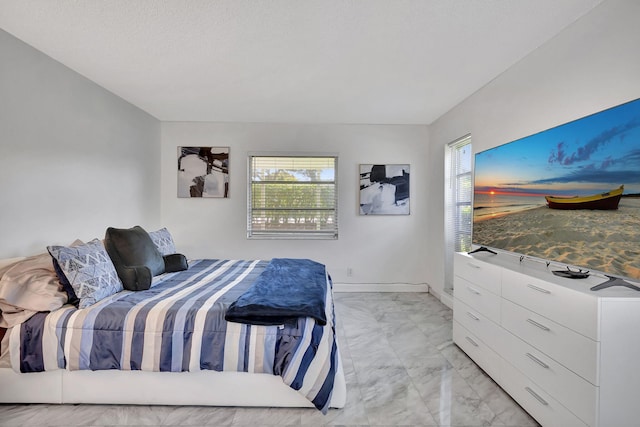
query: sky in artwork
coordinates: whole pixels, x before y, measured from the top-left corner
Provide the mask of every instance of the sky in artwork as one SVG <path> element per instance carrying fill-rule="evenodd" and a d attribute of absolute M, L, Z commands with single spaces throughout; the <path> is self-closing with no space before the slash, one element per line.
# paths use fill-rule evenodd
<path fill-rule="evenodd" d="M 500 194 L 541 196 L 550 194 L 559 195 L 586 195 L 625 186 L 624 194 L 640 193 L 640 99 L 633 101 L 521 139 L 476 154 L 474 167 L 475 191 L 481 194 Z"/>

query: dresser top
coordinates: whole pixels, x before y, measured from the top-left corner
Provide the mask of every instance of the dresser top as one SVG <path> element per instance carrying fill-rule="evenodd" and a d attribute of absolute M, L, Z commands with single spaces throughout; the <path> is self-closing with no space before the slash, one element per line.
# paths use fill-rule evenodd
<path fill-rule="evenodd" d="M 609 280 L 604 274 L 597 272 L 590 272 L 589 277 L 582 279 L 577 279 L 565 278 L 557 276 L 552 273 L 555 270 L 566 270 L 568 265 L 551 262 L 548 264 L 543 260 L 506 252 L 498 251 L 497 256 L 488 252 L 478 252 L 470 255 L 466 253 L 456 253 L 457 256 L 465 257 L 471 260 L 481 261 L 548 282 L 600 298 L 627 298 L 640 299 L 640 291 L 636 291 L 623 286 L 616 286 L 596 291 L 591 291 L 590 288 Z M 640 287 L 640 283 L 629 280 L 627 282 Z M 577 270 L 575 267 L 571 270 Z"/>

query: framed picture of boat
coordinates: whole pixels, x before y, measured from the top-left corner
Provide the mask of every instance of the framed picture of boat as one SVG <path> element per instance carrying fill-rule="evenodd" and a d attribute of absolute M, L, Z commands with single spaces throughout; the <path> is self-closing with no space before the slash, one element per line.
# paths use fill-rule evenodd
<path fill-rule="evenodd" d="M 410 164 L 361 164 L 359 167 L 359 215 L 410 215 Z"/>
<path fill-rule="evenodd" d="M 562 263 L 583 270 L 640 281 L 640 268 L 637 261 L 640 257 L 640 98 L 594 114 L 475 154 L 474 177 L 472 240 L 475 245 L 522 254 L 530 258 Z"/>

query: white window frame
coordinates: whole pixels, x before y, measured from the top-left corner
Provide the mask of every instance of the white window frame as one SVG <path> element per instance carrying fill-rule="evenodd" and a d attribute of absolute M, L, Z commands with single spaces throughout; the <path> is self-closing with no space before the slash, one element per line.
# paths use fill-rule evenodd
<path fill-rule="evenodd" d="M 331 240 L 338 239 L 338 153 L 277 152 L 249 152 L 247 160 L 247 239 L 318 239 Z M 266 157 L 317 158 L 334 158 L 334 177 L 333 181 L 317 181 L 326 184 L 333 184 L 334 188 L 334 197 L 333 204 L 334 208 L 330 210 L 333 214 L 332 222 L 334 226 L 330 229 L 316 230 L 285 229 L 271 230 L 258 230 L 254 228 L 253 221 L 253 210 L 263 210 L 263 208 L 254 208 L 252 195 L 253 189 L 253 184 L 260 182 L 253 179 L 253 158 L 263 158 Z M 315 206 L 306 206 L 297 210 L 315 209 Z M 303 181 L 299 185 L 305 185 L 308 183 Z"/>
<path fill-rule="evenodd" d="M 455 252 L 471 250 L 473 211 L 472 213 L 473 193 L 473 157 L 471 141 L 471 135 L 469 134 L 446 145 L 445 159 L 445 276 L 444 291 L 451 292 L 453 288 L 453 256 Z M 462 171 L 458 170 L 458 156 L 463 149 L 469 150 L 468 154 L 470 158 L 468 168 Z M 459 224 L 458 209 L 464 207 L 471 209 L 470 224 Z M 462 180 L 468 180 L 470 186 L 468 197 L 464 197 L 463 190 L 456 184 Z"/>

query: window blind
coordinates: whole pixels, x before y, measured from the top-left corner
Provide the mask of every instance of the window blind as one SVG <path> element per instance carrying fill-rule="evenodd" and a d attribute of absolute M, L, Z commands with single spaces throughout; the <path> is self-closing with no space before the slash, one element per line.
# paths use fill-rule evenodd
<path fill-rule="evenodd" d="M 247 234 L 249 238 L 280 238 L 337 239 L 338 235 L 337 172 L 337 156 L 281 155 L 249 155 L 249 161 Z"/>
<path fill-rule="evenodd" d="M 469 251 L 471 247 L 472 225 L 472 191 L 471 148 L 470 143 L 460 146 L 456 146 L 453 150 L 453 166 L 455 178 L 455 191 L 452 192 L 455 199 L 455 221 L 454 226 L 455 236 L 455 244 L 454 251 L 458 252 L 463 251 Z"/>
<path fill-rule="evenodd" d="M 472 204 L 473 187 L 472 174 L 472 155 L 471 136 L 468 135 L 448 144 L 445 156 L 445 290 L 451 291 L 453 287 L 453 252 L 465 252 L 471 250 L 473 213 Z"/>

